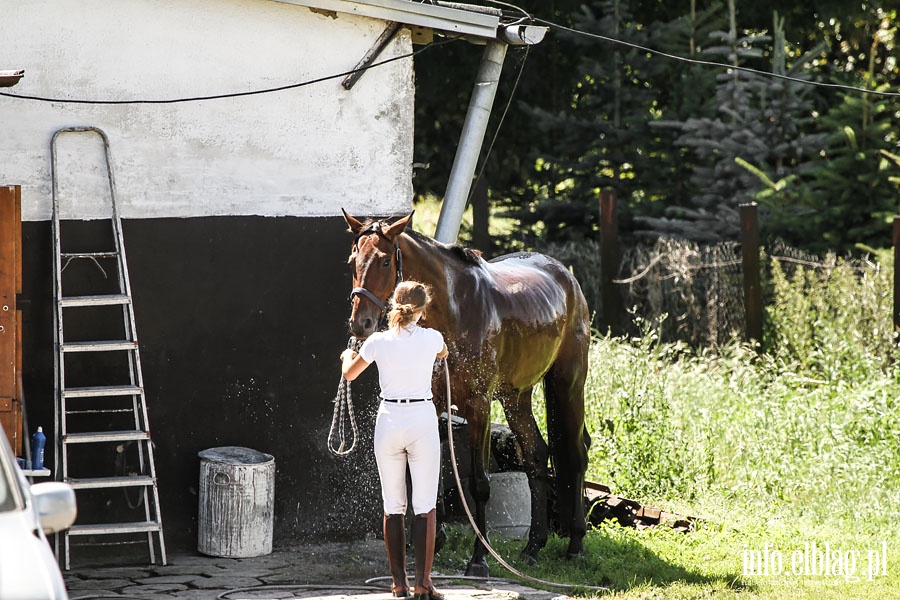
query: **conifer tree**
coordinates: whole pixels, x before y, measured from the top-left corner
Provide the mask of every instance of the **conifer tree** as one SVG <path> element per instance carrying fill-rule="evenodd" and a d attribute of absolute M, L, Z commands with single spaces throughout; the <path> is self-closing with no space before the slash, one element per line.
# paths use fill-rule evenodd
<path fill-rule="evenodd" d="M 542 222 L 544 235 L 551 239 L 591 236 L 597 214 L 597 196 L 600 189 L 614 189 L 623 207 L 642 205 L 642 212 L 653 211 L 652 203 L 675 202 L 690 196 L 682 153 L 671 144 L 676 134 L 669 130 L 652 127 L 654 122 L 668 115 L 695 114 L 709 109 L 714 80 L 710 73 L 670 62 L 633 47 L 594 40 L 580 36 L 569 36 L 569 42 L 580 48 L 579 77 L 572 86 L 570 106 L 553 111 L 534 106 L 526 108 L 538 130 L 556 140 L 553 148 L 544 148 L 535 158 L 536 168 L 531 188 L 523 188 L 512 202 L 522 207 L 509 212 L 527 226 Z M 711 10 L 663 23 L 638 24 L 629 10 L 629 0 L 599 0 L 583 7 L 572 19 L 574 28 L 641 46 L 651 45 L 680 54 L 687 54 L 697 34 L 715 27 Z M 523 196 L 531 199 L 524 207 L 520 201 Z"/>
<path fill-rule="evenodd" d="M 690 118 L 680 123 L 668 123 L 682 132 L 677 142 L 690 148 L 695 159 L 692 177 L 697 192 L 693 203 L 695 210 L 683 213 L 682 234 L 698 240 L 737 239 L 739 232 L 738 205 L 753 200 L 765 182 L 781 180 L 809 168 L 808 163 L 822 147 L 823 137 L 808 134 L 813 113 L 808 86 L 736 69 L 720 74 L 716 91 L 717 113 L 715 117 Z M 707 50 L 707 54 L 721 56 L 736 66 L 759 66 L 765 50 L 772 46 L 773 73 L 799 78 L 805 77 L 802 68 L 809 58 L 804 56 L 788 69 L 784 51 L 783 20 L 775 16 L 775 40 L 768 36 L 757 35 L 741 36 L 736 23 L 734 0 L 729 0 L 730 31 L 717 33 L 720 44 Z M 822 52 L 820 47 L 811 54 Z"/>

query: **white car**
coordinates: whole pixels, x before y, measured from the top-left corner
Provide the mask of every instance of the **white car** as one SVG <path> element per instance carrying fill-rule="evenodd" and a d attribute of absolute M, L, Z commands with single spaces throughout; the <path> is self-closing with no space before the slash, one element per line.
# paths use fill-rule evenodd
<path fill-rule="evenodd" d="M 68 598 L 60 568 L 44 534 L 65 530 L 74 522 L 76 511 L 74 490 L 68 484 L 56 482 L 29 484 L 18 465 L 4 433 L 0 433 L 0 600 L 64 600 Z"/>

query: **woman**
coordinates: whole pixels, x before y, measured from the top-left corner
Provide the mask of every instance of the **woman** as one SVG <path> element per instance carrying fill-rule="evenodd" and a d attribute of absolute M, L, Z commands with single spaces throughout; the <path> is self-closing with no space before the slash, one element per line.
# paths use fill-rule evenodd
<path fill-rule="evenodd" d="M 341 354 L 342 372 L 347 381 L 353 381 L 373 362 L 377 363 L 382 402 L 379 407 L 375 428 L 374 447 L 381 482 L 384 507 L 383 533 L 393 582 L 393 597 L 406 598 L 409 592 L 406 570 L 404 517 L 407 507 L 406 473 L 408 465 L 411 476 L 416 574 L 413 592 L 416 600 L 442 600 L 443 596 L 435 590 L 431 578 L 436 528 L 435 511 L 439 480 L 440 448 L 437 417 L 433 402 L 431 382 L 435 358 L 445 358 L 448 352 L 441 332 L 417 325 L 430 300 L 429 290 L 423 283 L 405 281 L 398 284 L 393 294 L 388 315 L 389 328 L 366 339 L 358 353 L 348 348 Z"/>

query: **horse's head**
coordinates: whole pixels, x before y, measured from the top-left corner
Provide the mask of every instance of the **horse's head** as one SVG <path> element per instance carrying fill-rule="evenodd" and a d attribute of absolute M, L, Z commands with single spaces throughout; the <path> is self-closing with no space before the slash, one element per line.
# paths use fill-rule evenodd
<path fill-rule="evenodd" d="M 348 263 L 351 269 L 353 278 L 353 289 L 350 296 L 352 307 L 349 324 L 351 333 L 358 339 L 365 339 L 375 331 L 396 285 L 402 278 L 402 260 L 397 240 L 408 224 L 413 212 L 391 224 L 379 221 L 362 222 L 351 216 L 342 210 L 344 218 L 355 237 Z"/>

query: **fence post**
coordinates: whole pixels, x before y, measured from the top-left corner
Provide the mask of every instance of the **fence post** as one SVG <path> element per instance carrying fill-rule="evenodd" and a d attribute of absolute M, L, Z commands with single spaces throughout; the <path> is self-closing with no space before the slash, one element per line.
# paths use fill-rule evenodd
<path fill-rule="evenodd" d="M 740 218 L 742 257 L 742 264 L 745 310 L 745 337 L 747 341 L 762 342 L 762 298 L 760 282 L 759 243 L 759 232 L 756 202 L 740 204 Z"/>
<path fill-rule="evenodd" d="M 616 196 L 612 190 L 600 190 L 600 239 L 601 261 L 601 289 L 602 311 L 600 320 L 601 333 L 610 332 L 615 335 L 621 334 L 624 330 L 622 319 L 623 314 L 622 301 L 615 280 L 620 268 L 620 248 L 616 209 Z"/>
<path fill-rule="evenodd" d="M 893 288 L 893 321 L 895 331 L 900 330 L 900 216 L 895 216 L 893 223 L 893 255 L 894 259 Z"/>

